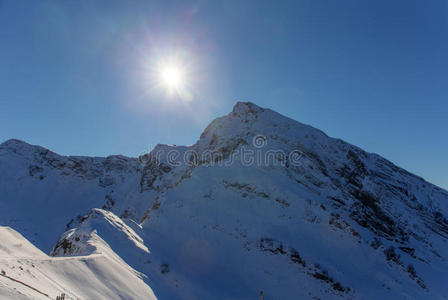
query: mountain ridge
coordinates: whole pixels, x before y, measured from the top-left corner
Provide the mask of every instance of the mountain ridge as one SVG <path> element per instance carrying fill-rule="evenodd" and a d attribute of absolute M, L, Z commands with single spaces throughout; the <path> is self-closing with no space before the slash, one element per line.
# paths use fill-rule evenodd
<path fill-rule="evenodd" d="M 26 159 L 20 158 L 20 142 L 7 142 L 18 148 L 15 153 L 4 143 L 0 145 L 0 188 L 6 201 L 0 203 L 0 221 L 17 229 L 30 239 L 35 238 L 41 248 L 56 255 L 76 254 L 96 231 L 130 266 L 148 276 L 145 280 L 160 299 L 217 299 L 242 298 L 258 294 L 262 288 L 266 297 L 285 299 L 295 295 L 308 298 L 383 298 L 388 299 L 422 297 L 445 298 L 448 293 L 441 280 L 446 274 L 448 223 L 448 192 L 401 168 L 379 155 L 367 152 L 342 140 L 329 137 L 324 132 L 250 103 L 238 102 L 230 113 L 211 122 L 194 145 L 186 146 L 158 145 L 149 153 L 136 158 L 121 156 L 96 157 L 60 156 L 41 147 L 34 151 L 25 151 Z M 128 242 L 127 236 L 134 236 L 138 243 Z M 244 154 L 251 154 L 253 159 L 248 161 Z M 140 251 L 146 247 L 150 252 Z"/>
<path fill-rule="evenodd" d="M 275 114 L 283 118 L 300 125 L 304 128 L 310 129 L 314 131 L 319 132 L 328 138 L 348 144 L 353 147 L 357 148 L 371 155 L 380 156 L 378 157 L 384 158 L 384 156 L 374 152 L 368 152 L 361 148 L 353 144 L 342 139 L 329 136 L 323 131 L 311 125 L 305 124 L 286 116 L 284 116 L 269 108 L 263 108 L 251 102 L 238 101 L 233 107 L 231 112 L 227 115 L 216 118 L 210 122 L 210 124 L 206 126 L 205 130 L 201 133 L 200 138 L 204 137 L 207 131 L 212 127 L 214 123 L 227 117 L 230 115 L 242 116 L 256 112 L 262 112 L 267 111 Z M 116 154 L 104 156 L 73 155 L 61 155 L 51 150 L 40 145 L 35 145 L 19 139 L 11 138 L 1 143 L 0 147 L 7 147 L 17 151 L 17 148 L 24 148 L 19 145 L 24 145 L 29 149 L 33 149 L 33 147 L 55 154 L 62 157 L 83 158 L 108 158 L 115 157 L 129 159 L 138 159 L 138 157 L 122 155 L 123 154 Z M 446 189 L 435 184 L 427 180 L 420 175 L 408 171 L 386 158 L 385 159 L 390 163 L 399 168 L 420 179 L 435 186 L 440 189 L 447 191 Z M 157 144 L 154 148 L 162 146 L 165 147 L 191 147 L 189 146 L 162 144 Z M 192 146 L 198 143 L 200 139 L 195 143 Z"/>

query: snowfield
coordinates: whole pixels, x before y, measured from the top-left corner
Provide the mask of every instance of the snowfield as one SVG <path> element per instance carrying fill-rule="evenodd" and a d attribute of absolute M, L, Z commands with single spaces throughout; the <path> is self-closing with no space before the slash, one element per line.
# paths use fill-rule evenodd
<path fill-rule="evenodd" d="M 250 103 L 238 102 L 231 113 L 212 122 L 193 146 L 158 145 L 148 154 L 138 158 L 115 156 L 104 158 L 61 156 L 46 149 L 12 139 L 0 145 L 0 224 L 13 228 L 52 257 L 45 255 L 9 228 L 2 228 L 0 266 L 6 273 L 54 297 L 63 292 L 75 299 L 155 299 L 151 287 L 158 299 L 258 299 L 262 290 L 266 300 L 275 299 L 447 299 L 448 255 L 448 192 L 404 170 L 378 155 L 366 152 L 341 140 L 329 137 L 321 131 Z M 44 295 L 1 276 L 0 295 L 29 298 L 34 299 Z"/>
<path fill-rule="evenodd" d="M 67 299 L 156 299 L 152 291 L 142 280 L 142 275 L 131 268 L 111 250 L 109 246 L 95 234 L 88 243 L 96 250 L 85 256 L 61 257 L 50 257 L 39 250 L 18 233 L 9 227 L 0 227 L 0 266 L 1 270 L 0 281 L 0 299 L 53 299 L 65 292 Z"/>

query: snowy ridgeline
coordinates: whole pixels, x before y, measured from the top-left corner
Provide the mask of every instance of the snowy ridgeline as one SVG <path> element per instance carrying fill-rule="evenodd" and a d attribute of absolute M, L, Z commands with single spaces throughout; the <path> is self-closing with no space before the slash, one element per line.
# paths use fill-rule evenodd
<path fill-rule="evenodd" d="M 93 250 L 87 256 L 59 257 L 49 257 L 30 243 L 21 235 L 9 227 L 0 227 L 0 238 L 1 242 L 0 249 L 0 299 L 53 299 L 65 293 L 65 299 L 140 299 L 140 295 L 145 295 L 145 299 L 156 299 L 152 291 L 144 282 L 141 275 L 127 265 L 122 259 L 118 257 L 102 239 L 93 233 L 85 244 Z"/>
<path fill-rule="evenodd" d="M 60 156 L 44 148 L 13 140 L 0 144 L 0 222 L 18 231 L 39 248 L 54 257 L 47 256 L 19 237 L 30 253 L 12 256 L 2 240 L 0 267 L 13 277 L 54 296 L 63 292 L 75 299 L 112 299 L 118 297 L 129 299 L 151 299 L 153 289 L 158 299 L 257 299 L 262 289 L 265 299 L 347 298 L 358 299 L 448 299 L 447 275 L 448 193 L 382 158 L 340 140 L 331 138 L 320 131 L 250 103 L 237 103 L 229 115 L 214 120 L 206 129 L 196 144 L 189 146 L 158 145 L 152 152 L 139 158 L 116 156 L 101 158 Z M 19 283 L 0 277 L 0 292 L 15 299 L 14 289 Z M 16 290 L 26 298 L 36 299 L 37 292 L 23 286 Z M 36 269 L 21 267 L 19 262 L 34 264 Z M 79 281 L 88 279 L 86 287 L 80 288 Z M 19 243 L 12 241 L 5 244 L 9 247 Z M 2 228 L 12 236 L 11 229 Z"/>

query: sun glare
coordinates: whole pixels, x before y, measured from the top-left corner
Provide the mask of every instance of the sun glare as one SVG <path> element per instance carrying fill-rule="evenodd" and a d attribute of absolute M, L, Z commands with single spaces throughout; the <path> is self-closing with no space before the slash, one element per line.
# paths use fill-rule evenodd
<path fill-rule="evenodd" d="M 163 68 L 162 73 L 161 71 L 162 80 L 165 86 L 170 89 L 175 88 L 179 88 L 182 83 L 183 79 L 182 77 L 182 73 L 179 68 L 171 66 Z"/>
<path fill-rule="evenodd" d="M 191 90 L 192 88 L 192 82 L 194 82 L 194 78 L 192 78 L 191 66 L 185 63 L 182 59 L 177 57 L 173 58 L 158 58 L 148 69 L 146 80 L 146 84 L 150 83 L 150 89 L 157 91 L 157 93 L 165 99 L 174 101 L 179 100 L 189 102 L 193 100 L 194 96 Z"/>

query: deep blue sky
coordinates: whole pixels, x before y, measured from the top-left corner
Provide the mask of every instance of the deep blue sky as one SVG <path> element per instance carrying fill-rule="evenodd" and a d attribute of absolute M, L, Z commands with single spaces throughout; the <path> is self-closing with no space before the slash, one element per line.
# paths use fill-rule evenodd
<path fill-rule="evenodd" d="M 251 101 L 321 129 L 331 136 L 341 138 L 370 152 L 379 153 L 399 165 L 447 189 L 448 149 L 448 1 L 333 0 L 257 1 L 44 1 L 0 0 L 0 141 L 17 138 L 47 147 L 61 154 L 95 155 L 122 154 L 135 156 L 157 143 L 193 144 L 211 119 L 229 113 L 236 100 Z M 176 56 L 188 71 L 188 89 L 193 98 L 190 102 L 167 96 L 155 87 L 154 68 L 156 62 Z"/>

